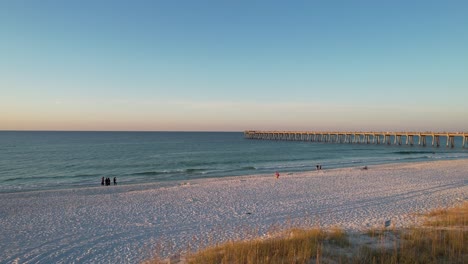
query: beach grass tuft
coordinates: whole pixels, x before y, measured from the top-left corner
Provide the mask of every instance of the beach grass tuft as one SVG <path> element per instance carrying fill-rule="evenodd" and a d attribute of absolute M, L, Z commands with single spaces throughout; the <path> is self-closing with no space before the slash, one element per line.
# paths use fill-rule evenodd
<path fill-rule="evenodd" d="M 327 241 L 332 244 L 341 247 L 348 247 L 350 246 L 350 242 L 348 236 L 345 231 L 342 228 L 335 226 L 331 228 L 327 234 Z"/>
<path fill-rule="evenodd" d="M 373 238 L 380 237 L 387 231 L 385 230 L 386 229 L 373 227 L 366 230 L 365 234 L 370 237 Z"/>
<path fill-rule="evenodd" d="M 468 202 L 466 202 L 461 205 L 448 209 L 444 208 L 440 208 L 432 211 L 427 214 L 426 213 L 427 219 L 423 225 L 429 226 L 441 227 L 440 226 L 446 227 L 463 226 L 467 226 L 468 222 Z"/>

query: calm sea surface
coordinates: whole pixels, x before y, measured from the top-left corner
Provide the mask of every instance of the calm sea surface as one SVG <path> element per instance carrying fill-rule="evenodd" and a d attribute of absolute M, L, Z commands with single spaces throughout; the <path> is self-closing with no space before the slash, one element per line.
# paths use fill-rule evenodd
<path fill-rule="evenodd" d="M 65 188 L 100 186 L 101 177 L 117 177 L 119 184 L 127 184 L 151 182 L 163 182 L 168 183 L 191 179 L 257 174 L 314 170 L 316 164 L 322 164 L 324 169 L 341 167 L 415 161 L 468 158 L 468 150 L 461 148 L 461 139 L 457 139 L 455 149 L 447 149 L 442 141 L 440 148 L 412 146 L 394 146 L 366 144 L 341 144 L 281 141 L 244 140 L 243 133 L 195 132 L 24 132 L 0 131 L 0 193 Z"/>

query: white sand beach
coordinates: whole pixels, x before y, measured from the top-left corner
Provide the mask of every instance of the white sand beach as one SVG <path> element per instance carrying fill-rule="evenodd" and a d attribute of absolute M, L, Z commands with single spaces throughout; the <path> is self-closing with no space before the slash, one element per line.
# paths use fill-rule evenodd
<path fill-rule="evenodd" d="M 0 194 L 0 263 L 135 263 L 150 258 L 156 251 L 164 257 L 189 248 L 195 248 L 203 244 L 243 238 L 252 235 L 266 235 L 271 227 L 288 225 L 328 227 L 338 225 L 350 231 L 356 231 L 382 226 L 387 219 L 397 227 L 418 224 L 417 214 L 439 207 L 453 206 L 468 199 L 468 160 L 455 160 L 370 166 L 367 171 L 360 168 L 349 168 L 315 171 L 300 173 L 282 173 L 278 180 L 272 171 L 271 175 L 258 175 L 177 182 L 169 186 L 160 184 L 132 185 L 19 193 Z"/>

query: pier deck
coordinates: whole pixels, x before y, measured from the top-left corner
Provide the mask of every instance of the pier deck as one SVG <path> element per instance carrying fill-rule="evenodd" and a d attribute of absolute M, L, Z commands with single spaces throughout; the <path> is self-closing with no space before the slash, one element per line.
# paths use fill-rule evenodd
<path fill-rule="evenodd" d="M 441 138 L 445 139 L 446 146 L 451 148 L 455 147 L 455 138 L 459 137 L 462 138 L 462 147 L 465 148 L 468 143 L 468 132 L 361 132 L 342 132 L 337 131 L 333 132 L 327 131 L 266 131 L 248 130 L 243 132 L 246 139 L 274 140 L 280 140 L 303 141 L 316 142 L 339 143 L 354 143 L 377 144 L 391 144 L 400 145 L 404 144 L 409 145 L 414 145 L 417 138 L 417 144 L 423 146 L 427 145 L 428 138 L 430 138 L 432 142 L 431 146 L 439 147 L 440 145 Z"/>

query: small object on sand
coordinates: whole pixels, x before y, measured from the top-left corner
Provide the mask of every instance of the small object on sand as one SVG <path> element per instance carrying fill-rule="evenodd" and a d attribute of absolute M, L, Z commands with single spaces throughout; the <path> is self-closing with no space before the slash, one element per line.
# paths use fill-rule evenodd
<path fill-rule="evenodd" d="M 369 167 L 365 166 L 364 165 L 363 170 L 367 170 L 368 168 Z"/>
<path fill-rule="evenodd" d="M 391 220 L 386 220 L 385 223 L 385 227 L 389 227 L 391 223 Z"/>
<path fill-rule="evenodd" d="M 250 212 L 245 213 L 248 215 L 249 215 L 253 214 Z"/>

